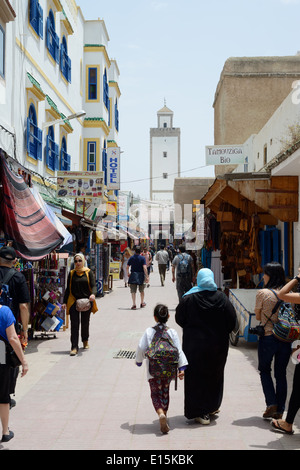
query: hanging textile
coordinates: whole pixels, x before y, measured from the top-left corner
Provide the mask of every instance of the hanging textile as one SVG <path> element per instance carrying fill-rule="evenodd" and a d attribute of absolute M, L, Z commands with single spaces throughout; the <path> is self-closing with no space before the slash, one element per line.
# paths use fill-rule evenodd
<path fill-rule="evenodd" d="M 19 256 L 27 260 L 35 261 L 43 258 L 62 244 L 64 240 L 63 236 L 59 232 L 49 219 L 32 194 L 22 177 L 16 175 L 9 169 L 7 164 L 3 155 L 1 153 L 0 158 L 0 177 L 2 185 L 1 213 L 3 228 L 9 239 L 13 240 L 13 245 Z"/>

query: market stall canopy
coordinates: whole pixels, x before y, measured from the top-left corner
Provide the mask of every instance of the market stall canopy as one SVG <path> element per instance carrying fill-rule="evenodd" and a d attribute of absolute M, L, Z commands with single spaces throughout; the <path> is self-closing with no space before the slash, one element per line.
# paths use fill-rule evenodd
<path fill-rule="evenodd" d="M 3 228 L 9 238 L 13 241 L 13 245 L 19 256 L 27 260 L 34 261 L 42 259 L 62 244 L 65 239 L 52 223 L 36 200 L 22 177 L 16 175 L 9 169 L 4 157 L 1 155 L 0 164 L 0 175 L 2 187 L 1 214 Z"/>
<path fill-rule="evenodd" d="M 32 192 L 39 205 L 42 207 L 45 213 L 49 219 L 61 234 L 63 236 L 64 240 L 61 247 L 73 242 L 72 234 L 66 229 L 64 225 L 60 219 L 46 202 L 44 201 L 36 187 L 32 187 Z"/>
<path fill-rule="evenodd" d="M 285 222 L 296 222 L 298 219 L 298 176 L 274 176 L 264 173 L 230 173 L 216 179 L 208 191 L 203 197 L 206 206 L 216 213 L 225 201 L 248 216 L 255 214 L 259 216 L 261 225 L 276 225 L 279 220 Z"/>

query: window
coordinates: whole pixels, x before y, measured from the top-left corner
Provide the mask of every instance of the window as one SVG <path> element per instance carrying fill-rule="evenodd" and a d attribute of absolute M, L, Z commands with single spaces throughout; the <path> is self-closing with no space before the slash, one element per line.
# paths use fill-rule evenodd
<path fill-rule="evenodd" d="M 88 142 L 87 161 L 87 171 L 96 171 L 96 142 Z"/>
<path fill-rule="evenodd" d="M 68 56 L 68 52 L 67 43 L 65 36 L 63 36 L 62 43 L 60 49 L 60 69 L 62 73 L 62 74 L 69 83 L 71 83 L 71 60 Z"/>
<path fill-rule="evenodd" d="M 30 1 L 29 21 L 31 26 L 40 38 L 43 39 L 43 10 L 40 5 L 38 0 L 30 0 Z"/>
<path fill-rule="evenodd" d="M 265 145 L 263 151 L 263 164 L 266 165 L 267 163 L 267 145 Z"/>
<path fill-rule="evenodd" d="M 59 63 L 59 40 L 58 36 L 55 31 L 55 24 L 54 15 L 52 10 L 49 10 L 49 15 L 47 19 L 46 44 L 50 54 L 57 63 Z"/>
<path fill-rule="evenodd" d="M 54 138 L 54 130 L 52 125 L 49 129 L 47 137 L 46 150 L 46 164 L 49 169 L 53 171 L 58 170 L 59 168 L 59 148 L 57 144 L 55 143 Z"/>
<path fill-rule="evenodd" d="M 102 153 L 102 170 L 104 173 L 104 185 L 107 186 L 107 157 L 106 142 L 104 142 L 104 147 Z"/>
<path fill-rule="evenodd" d="M 103 77 L 103 100 L 106 107 L 109 111 L 109 88 L 107 79 L 107 75 L 106 68 Z"/>
<path fill-rule="evenodd" d="M 166 179 L 168 178 L 168 173 L 163 173 L 163 178 Z"/>
<path fill-rule="evenodd" d="M 0 76 L 4 78 L 5 78 L 5 33 L 3 29 L 0 24 Z"/>
<path fill-rule="evenodd" d="M 119 118 L 118 103 L 116 98 L 115 109 L 115 128 L 118 132 L 119 130 Z"/>
<path fill-rule="evenodd" d="M 66 139 L 67 138 L 63 137 L 62 140 L 60 156 L 60 170 L 63 171 L 70 171 L 71 167 L 71 158 L 69 154 L 67 154 L 67 148 Z"/>
<path fill-rule="evenodd" d="M 167 128 L 167 124 L 168 123 L 164 122 L 163 127 L 166 128 Z"/>
<path fill-rule="evenodd" d="M 97 100 L 97 68 L 89 68 L 88 73 L 88 99 L 91 100 Z"/>
<path fill-rule="evenodd" d="M 42 160 L 42 131 L 38 128 L 37 123 L 36 111 L 34 106 L 35 105 L 31 104 L 29 110 L 27 121 L 27 149 L 28 155 L 36 160 Z"/>
<path fill-rule="evenodd" d="M 165 150 L 163 153 L 163 157 L 166 158 L 167 158 L 167 153 Z"/>

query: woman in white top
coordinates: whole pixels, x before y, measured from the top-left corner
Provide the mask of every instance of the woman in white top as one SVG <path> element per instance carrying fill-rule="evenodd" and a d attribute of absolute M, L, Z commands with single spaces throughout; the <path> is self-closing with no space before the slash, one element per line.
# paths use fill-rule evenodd
<path fill-rule="evenodd" d="M 123 273 L 123 277 L 125 285 L 126 288 L 128 284 L 128 280 L 127 265 L 128 261 L 132 254 L 130 251 L 131 250 L 127 247 L 124 251 L 121 262 L 122 264 Z"/>

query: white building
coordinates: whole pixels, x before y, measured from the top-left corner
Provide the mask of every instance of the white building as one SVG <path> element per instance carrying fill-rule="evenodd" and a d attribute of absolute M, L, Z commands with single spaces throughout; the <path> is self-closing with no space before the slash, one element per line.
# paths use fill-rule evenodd
<path fill-rule="evenodd" d="M 157 128 L 150 128 L 150 200 L 173 201 L 173 195 L 174 181 L 176 177 L 180 176 L 180 128 L 173 128 L 173 118 L 174 112 L 165 106 L 157 112 L 158 123 Z"/>
<path fill-rule="evenodd" d="M 43 186 L 55 187 L 56 170 L 107 171 L 106 149 L 110 146 L 118 147 L 119 107 L 120 90 L 118 85 L 119 73 L 116 61 L 109 58 L 108 49 L 109 37 L 103 20 L 85 21 L 81 11 L 74 0 L 3 0 L 3 8 L 0 12 L 0 31 L 2 39 L 0 43 L 0 58 L 4 57 L 0 75 L 0 137 L 1 147 L 8 155 L 15 170 L 24 169 L 29 171 L 33 181 Z M 83 111 L 87 114 L 69 120 L 65 118 Z"/>

